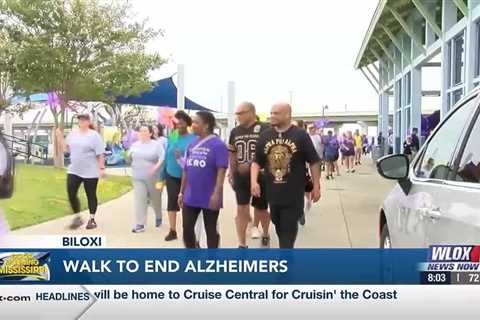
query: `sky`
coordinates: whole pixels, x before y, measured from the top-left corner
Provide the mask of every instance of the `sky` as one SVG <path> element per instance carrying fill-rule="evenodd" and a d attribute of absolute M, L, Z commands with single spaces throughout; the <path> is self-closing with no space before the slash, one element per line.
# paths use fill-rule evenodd
<path fill-rule="evenodd" d="M 178 63 L 185 65 L 185 94 L 194 101 L 218 111 L 226 111 L 227 101 L 227 81 L 235 81 L 235 102 L 252 101 L 260 111 L 268 111 L 273 103 L 281 101 L 289 102 L 291 94 L 294 113 L 311 112 L 321 112 L 322 106 L 328 105 L 328 111 L 344 111 L 346 106 L 348 111 L 378 110 L 378 97 L 360 71 L 354 69 L 354 63 L 378 0 L 234 0 L 130 0 L 137 19 L 147 18 L 151 27 L 164 30 L 164 35 L 148 45 L 148 50 L 158 52 L 165 58 L 170 59 L 168 63 L 152 74 L 152 79 L 157 80 L 173 74 Z"/>

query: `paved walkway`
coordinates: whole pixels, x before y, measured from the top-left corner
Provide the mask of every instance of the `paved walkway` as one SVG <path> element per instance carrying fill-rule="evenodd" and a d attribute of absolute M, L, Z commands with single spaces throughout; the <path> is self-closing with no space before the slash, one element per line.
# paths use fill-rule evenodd
<path fill-rule="evenodd" d="M 306 215 L 306 225 L 300 228 L 296 246 L 306 248 L 333 247 L 378 247 L 378 207 L 393 184 L 377 175 L 370 159 L 365 159 L 366 164 L 357 168 L 357 172 L 353 174 L 344 174 L 332 181 L 328 181 L 322 178 L 322 198 Z M 150 213 L 146 232 L 139 234 L 134 234 L 130 232 L 133 222 L 133 193 L 131 192 L 120 198 L 104 204 L 99 207 L 97 218 L 97 222 L 99 226 L 96 230 L 86 230 L 82 228 L 73 232 L 65 228 L 70 222 L 71 216 L 65 217 L 12 232 L 19 235 L 89 234 L 102 235 L 106 237 L 108 247 L 152 247 L 173 248 L 182 247 L 182 240 L 167 242 L 163 240 L 168 231 L 166 212 L 164 214 L 164 224 L 159 228 L 154 228 L 154 214 Z M 226 185 L 225 192 L 225 207 L 220 214 L 219 225 L 222 247 L 232 248 L 237 247 L 236 235 L 234 222 L 235 208 L 234 195 L 230 187 Z M 272 247 L 278 247 L 278 242 L 272 227 Z M 249 246 L 253 248 L 259 247 L 259 240 L 249 240 Z M 111 173 L 117 174 L 125 174 L 125 169 L 121 169 Z M 178 225 L 181 234 L 181 217 L 179 213 Z M 87 217 L 88 213 L 82 213 Z"/>

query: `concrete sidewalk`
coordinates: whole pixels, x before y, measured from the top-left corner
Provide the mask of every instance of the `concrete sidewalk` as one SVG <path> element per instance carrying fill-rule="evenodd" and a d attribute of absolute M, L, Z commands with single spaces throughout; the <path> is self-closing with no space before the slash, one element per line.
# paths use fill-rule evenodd
<path fill-rule="evenodd" d="M 357 173 L 347 175 L 341 167 L 342 176 L 336 177 L 333 181 L 322 178 L 322 198 L 306 215 L 306 223 L 304 227 L 300 226 L 296 247 L 301 248 L 340 247 L 378 247 L 378 207 L 393 185 L 392 183 L 378 176 L 369 158 L 364 160 L 367 164 L 357 167 Z M 164 238 L 168 231 L 166 211 L 164 214 L 164 224 L 159 228 L 154 228 L 154 217 L 153 212 L 149 212 L 149 219 L 146 232 L 134 235 L 131 231 L 133 224 L 133 193 L 131 192 L 119 198 L 100 206 L 97 215 L 98 229 L 86 231 L 84 227 L 72 232 L 66 228 L 73 217 L 69 216 L 15 231 L 12 235 L 49 235 L 78 234 L 105 235 L 108 247 L 125 247 L 176 248 L 183 247 L 181 239 L 167 243 Z M 221 212 L 219 222 L 219 228 L 221 236 L 221 247 L 236 248 L 237 244 L 234 220 L 235 212 L 235 195 L 229 186 L 225 186 L 225 207 Z M 279 247 L 273 227 L 271 227 L 272 247 Z M 253 248 L 259 247 L 259 240 L 249 240 L 249 246 Z M 180 237 L 181 237 L 181 214 L 179 214 L 177 223 Z M 129 172 L 123 169 L 113 174 L 124 174 Z M 88 214 L 84 211 L 83 215 L 87 218 Z M 166 198 L 166 189 L 163 196 Z"/>

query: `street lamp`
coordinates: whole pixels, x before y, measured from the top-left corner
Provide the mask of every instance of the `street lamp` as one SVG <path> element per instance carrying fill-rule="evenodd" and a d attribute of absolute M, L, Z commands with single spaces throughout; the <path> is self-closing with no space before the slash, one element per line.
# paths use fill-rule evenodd
<path fill-rule="evenodd" d="M 325 110 L 328 109 L 328 105 L 324 105 L 323 107 L 322 105 L 322 117 L 326 116 L 325 115 Z"/>

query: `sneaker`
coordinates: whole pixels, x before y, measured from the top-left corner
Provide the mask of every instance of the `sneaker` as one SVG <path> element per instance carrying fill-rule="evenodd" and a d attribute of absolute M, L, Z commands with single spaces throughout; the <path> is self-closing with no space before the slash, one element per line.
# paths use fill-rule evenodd
<path fill-rule="evenodd" d="M 84 222 L 83 221 L 82 217 L 78 215 L 76 215 L 69 226 L 69 229 L 74 230 L 78 229 L 79 227 L 83 225 Z"/>
<path fill-rule="evenodd" d="M 261 246 L 265 248 L 269 248 L 270 246 L 270 237 L 268 236 L 262 236 L 261 242 Z"/>
<path fill-rule="evenodd" d="M 258 227 L 253 226 L 251 229 L 251 238 L 254 239 L 259 239 L 260 237 L 260 232 L 258 228 Z"/>
<path fill-rule="evenodd" d="M 351 173 L 355 173 L 355 169 L 353 169 L 352 168 Z"/>
<path fill-rule="evenodd" d="M 237 247 L 240 249 L 248 249 L 248 246 L 244 246 L 240 245 Z"/>
<path fill-rule="evenodd" d="M 155 225 L 158 229 L 162 224 L 162 219 L 156 219 L 155 224 Z"/>
<path fill-rule="evenodd" d="M 304 214 L 300 217 L 299 222 L 299 224 L 303 226 L 304 226 L 306 221 L 305 220 L 305 214 Z"/>
<path fill-rule="evenodd" d="M 165 241 L 172 241 L 177 239 L 178 238 L 177 236 L 177 232 L 172 230 L 171 229 L 165 238 Z"/>
<path fill-rule="evenodd" d="M 97 228 L 97 225 L 94 219 L 95 218 L 90 218 L 87 224 L 86 229 L 88 230 Z"/>
<path fill-rule="evenodd" d="M 136 225 L 132 230 L 133 233 L 140 233 L 145 231 L 145 227 L 142 225 Z"/>

